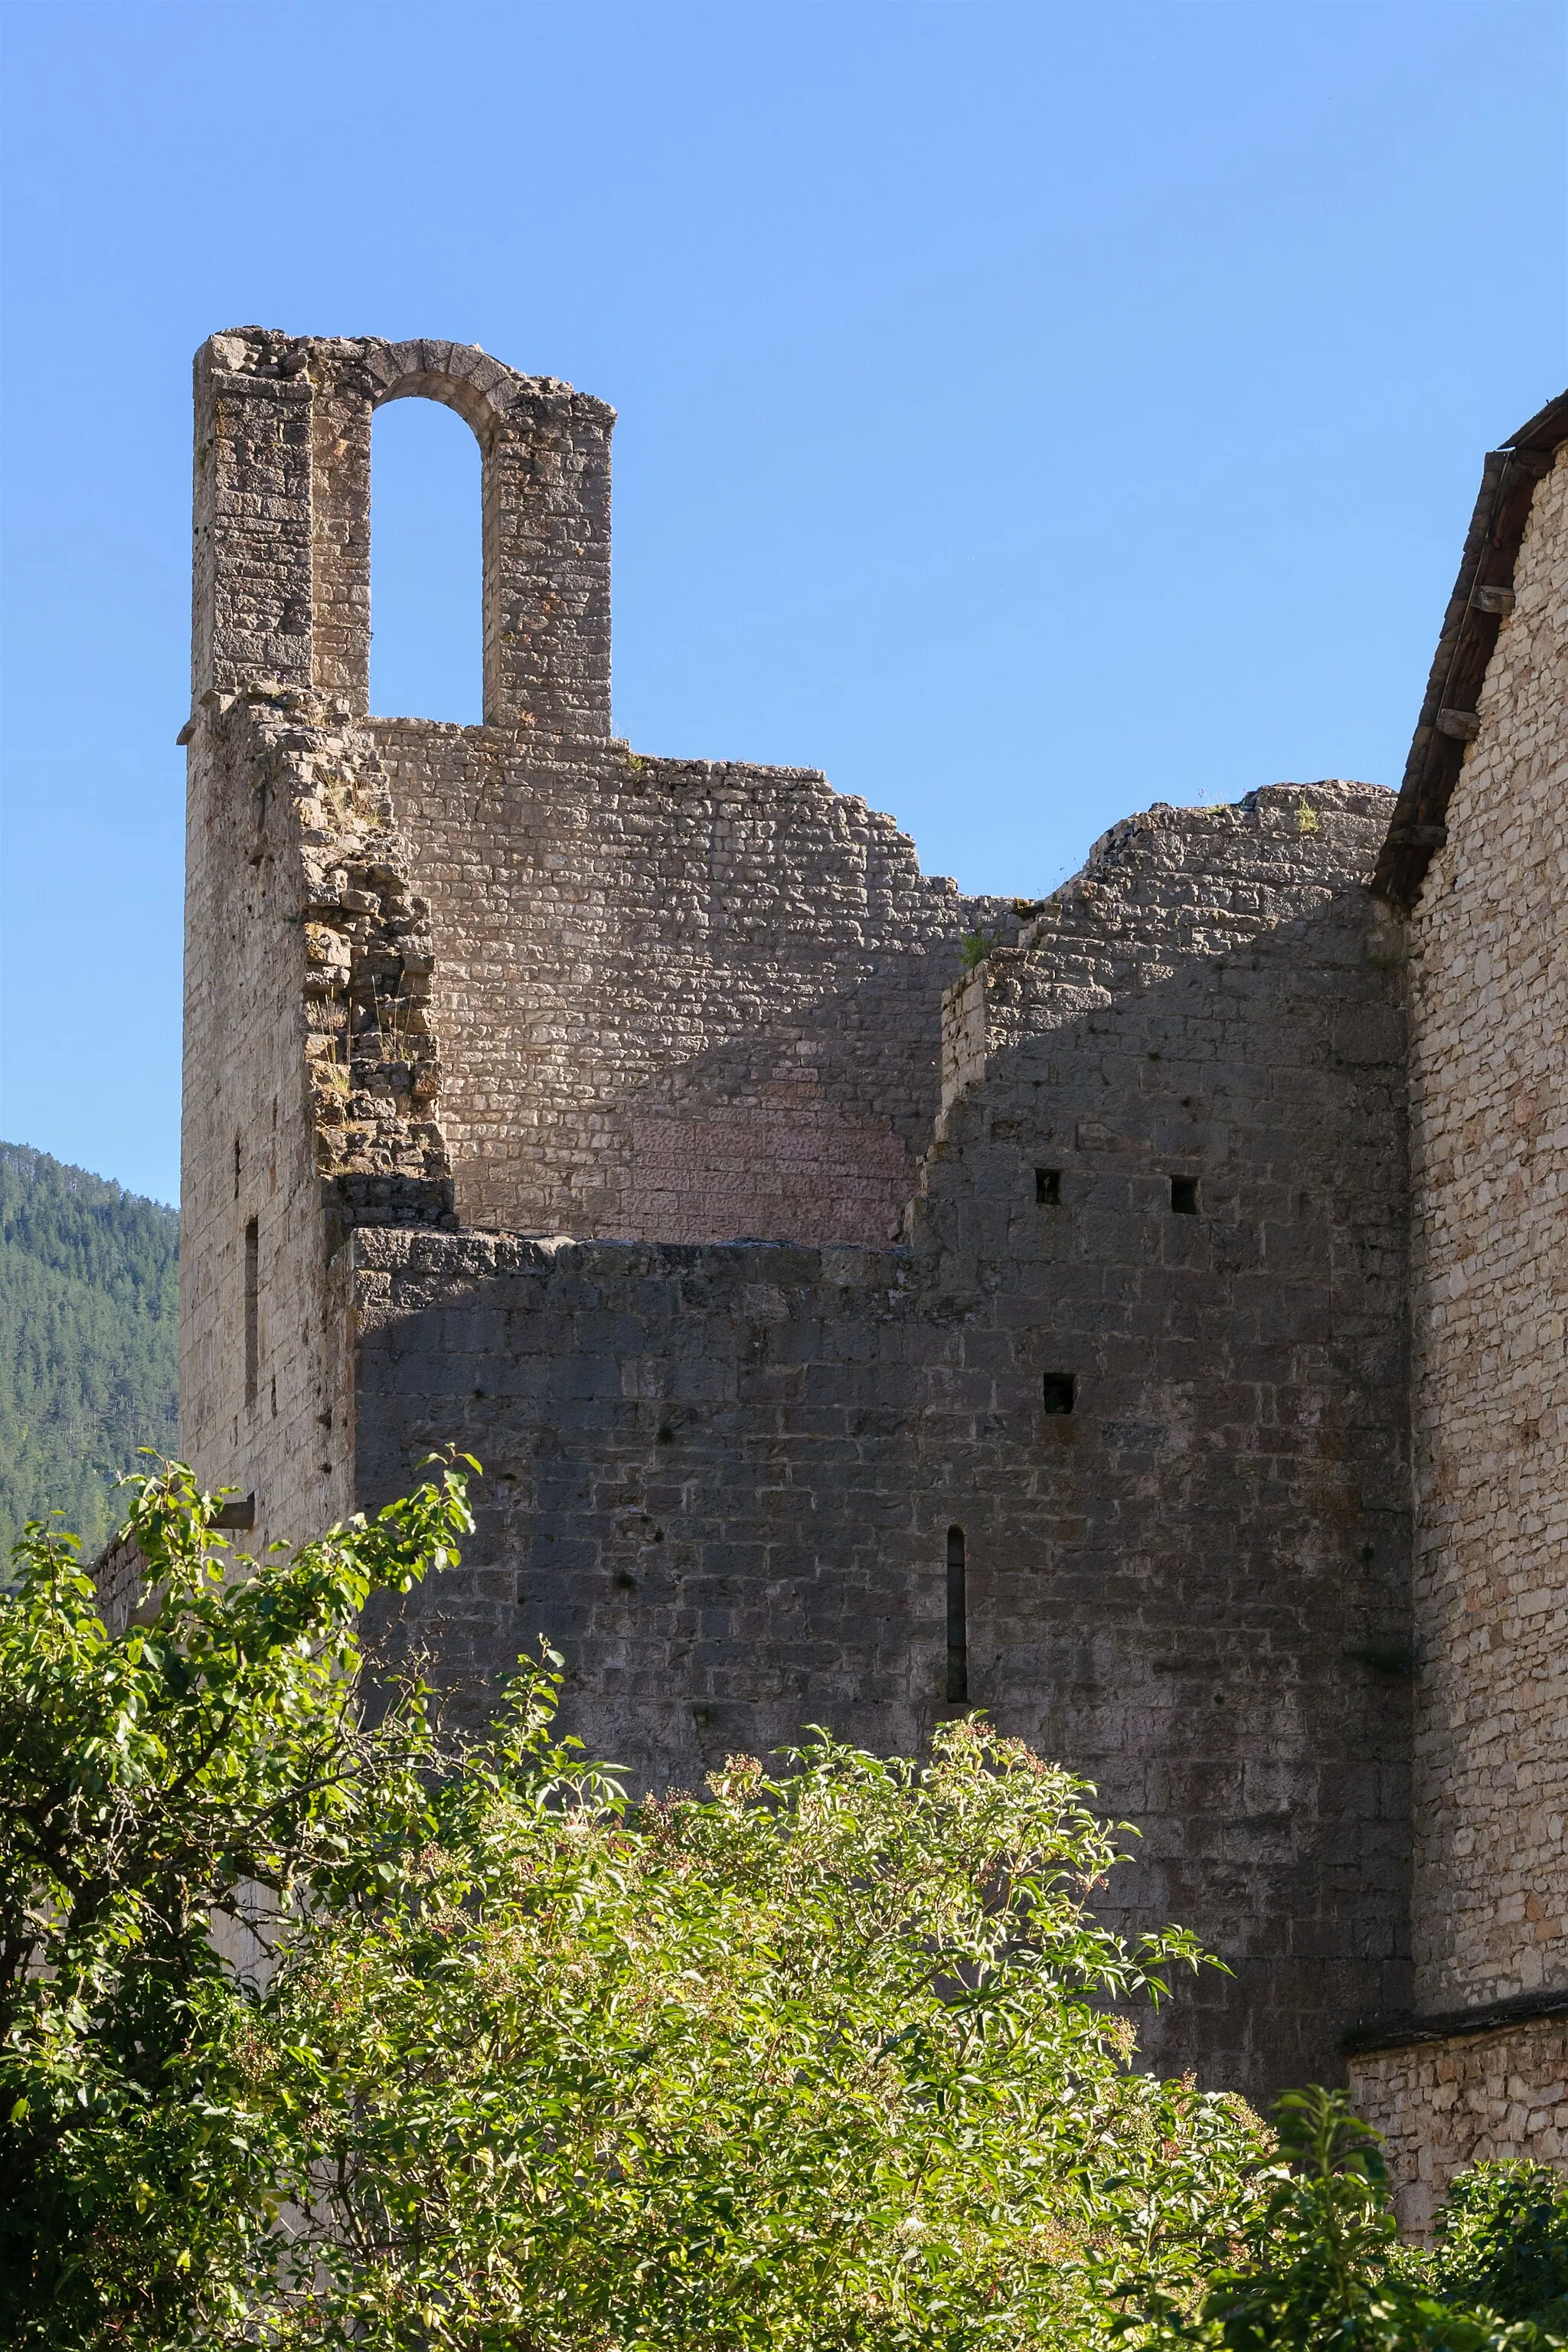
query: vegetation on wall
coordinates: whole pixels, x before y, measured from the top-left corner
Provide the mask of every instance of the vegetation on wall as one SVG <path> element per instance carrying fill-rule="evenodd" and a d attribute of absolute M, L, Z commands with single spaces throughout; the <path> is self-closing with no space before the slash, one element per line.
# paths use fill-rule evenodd
<path fill-rule="evenodd" d="M 1484 2167 L 1463 2186 L 1435 2257 L 1398 2248 L 1373 2137 L 1327 2093 L 1287 2103 L 1271 2135 L 1240 2101 L 1137 2073 L 1130 2012 L 1201 1956 L 1178 1929 L 1129 1948 L 1095 1924 L 1090 1899 L 1116 1852 L 1081 1783 L 973 1719 L 944 1724 L 929 1759 L 879 1759 L 817 1736 L 776 1769 L 734 1758 L 700 1794 L 637 1804 L 552 1732 L 559 1660 L 521 1668 L 488 1735 L 454 1736 L 418 1676 L 373 1685 L 360 1640 L 363 1603 L 455 1563 L 470 1523 L 462 1462 L 447 1463 L 411 1496 L 234 1580 L 216 1509 L 179 1465 L 137 1483 L 132 1526 L 147 1572 L 132 1623 L 111 1636 L 69 1539 L 35 1528 L 0 1608 L 0 2341 L 48 2352 L 170 2352 L 240 2346 L 394 2352 L 1110 2352 L 1113 2347 L 1530 2352 L 1568 2341 L 1568 2191 L 1541 2167 Z"/>
<path fill-rule="evenodd" d="M 0 1144 L 0 1562 L 27 1520 L 55 1507 L 90 1551 L 100 1547 L 124 1510 L 113 1482 L 135 1466 L 138 1447 L 174 1452 L 177 1428 L 176 1285 L 178 1219 L 174 1211 L 22 1145 Z"/>

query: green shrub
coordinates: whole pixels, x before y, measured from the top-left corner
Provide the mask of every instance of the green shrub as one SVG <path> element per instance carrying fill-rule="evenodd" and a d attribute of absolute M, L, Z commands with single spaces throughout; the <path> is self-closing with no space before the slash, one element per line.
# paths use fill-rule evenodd
<path fill-rule="evenodd" d="M 976 971 L 999 943 L 1000 934 L 982 927 L 963 936 L 960 942 L 961 966 L 966 974 Z"/>
<path fill-rule="evenodd" d="M 945 1725 L 929 1760 L 880 1760 L 816 1736 L 775 1769 L 737 1758 L 700 1794 L 637 1806 L 552 1737 L 556 1678 L 549 1664 L 521 1670 L 493 1733 L 465 1749 L 446 1739 L 423 1685 L 371 1695 L 355 1631 L 363 1601 L 449 1559 L 468 1517 L 459 1472 L 231 1583 L 214 1506 L 178 1467 L 141 1486 L 132 1525 L 149 1570 L 139 1624 L 111 1637 L 68 1540 L 33 1529 L 0 1608 L 0 1897 L 4 1904 L 0 2337 L 35 2348 L 328 2344 L 406 2352 L 749 2352 L 1106 2344 L 1114 2319 L 1102 2288 L 1132 2267 L 1190 2303 L 1247 2201 L 1267 2137 L 1241 2102 L 1135 2073 L 1126 2005 L 1202 1956 L 1174 1929 L 1130 1948 L 1095 1924 L 1090 1903 L 1118 1850 L 1079 1781 L 973 1721 Z M 246 1977 L 214 1953 L 208 1917 L 253 1916 L 253 1889 L 270 1890 L 268 1965 Z"/>
<path fill-rule="evenodd" d="M 1568 2282 L 1568 2187 L 1542 2167 L 1483 2165 L 1459 2177 L 1436 2226 L 1436 2250 L 1425 2253 L 1401 2246 L 1377 2135 L 1353 2114 L 1342 2095 L 1316 2087 L 1287 2095 L 1273 2110 L 1279 2137 L 1268 2200 L 1244 2219 L 1236 2256 L 1212 2275 L 1196 2317 L 1183 2318 L 1155 2292 L 1142 2306 L 1148 2332 L 1129 2326 L 1134 2340 L 1152 2347 L 1202 2345 L 1234 2352 L 1540 2352 L 1568 2343 L 1568 2308 L 1552 2303 Z"/>
<path fill-rule="evenodd" d="M 1137 2073 L 1129 2009 L 1204 1956 L 1175 1928 L 1131 1948 L 1096 1924 L 1094 1896 L 1119 1851 L 1085 1784 L 973 1719 L 943 1724 L 926 1759 L 878 1759 L 816 1733 L 774 1768 L 736 1757 L 698 1793 L 636 1805 L 553 1732 L 559 1660 L 521 1666 L 488 1735 L 458 1744 L 419 1678 L 374 1685 L 357 1633 L 363 1602 L 452 1562 L 470 1524 L 461 1465 L 449 1464 L 408 1498 L 235 1578 L 209 1497 L 177 1464 L 140 1482 L 130 1524 L 147 1570 L 133 1622 L 111 1636 L 71 1539 L 33 1526 L 0 1602 L 0 2340 L 28 2352 L 186 2352 L 332 2346 L 359 2352 L 1088 2352 L 1200 2344 L 1244 2352 L 1531 2352 L 1564 2342 L 1568 2199 L 1555 2177 L 1531 2166 L 1482 2167 L 1458 2184 L 1432 2253 L 1399 2247 L 1376 2138 L 1331 2093 L 1292 2094 L 1269 2135 L 1240 2101 Z"/>
<path fill-rule="evenodd" d="M 461 1475 L 453 1469 L 368 1523 L 359 1520 L 229 1583 L 230 1555 L 211 1525 L 219 1505 L 179 1465 L 138 1485 L 130 1527 L 148 1568 L 140 1622 L 111 1637 L 73 1540 L 35 1522 L 16 1549 L 13 1589 L 0 1593 L 0 2341 L 9 2346 L 163 2347 L 240 2331 L 293 2147 L 287 2115 L 254 2096 L 247 2058 L 260 1997 L 220 1961 L 209 1930 L 215 1917 L 239 1930 L 256 1891 L 325 1907 L 365 1900 L 428 1831 L 433 1735 L 421 1693 L 405 1693 L 376 1720 L 362 1707 L 357 1616 L 371 1591 L 405 1591 L 469 1526 Z"/>
<path fill-rule="evenodd" d="M 1482 2164 L 1458 2177 L 1435 2223 L 1435 2249 L 1426 2270 L 1432 2287 L 1447 2299 L 1483 2306 L 1508 2320 L 1530 2320 L 1568 2336 L 1568 2180 L 1545 2165 L 1517 2161 Z"/>

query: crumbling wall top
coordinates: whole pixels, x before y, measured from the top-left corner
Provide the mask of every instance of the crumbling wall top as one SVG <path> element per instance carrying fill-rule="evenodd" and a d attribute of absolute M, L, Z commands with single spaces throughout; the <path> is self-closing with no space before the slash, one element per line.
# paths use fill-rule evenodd
<path fill-rule="evenodd" d="M 218 370 L 231 374 L 280 380 L 305 376 L 318 384 L 363 379 L 376 407 L 403 397 L 427 397 L 452 406 L 480 436 L 519 400 L 567 400 L 593 410 L 613 424 L 616 413 L 606 404 L 555 377 L 523 374 L 475 346 L 440 339 L 388 340 L 381 338 L 297 337 L 249 324 L 217 331 L 204 347 Z"/>

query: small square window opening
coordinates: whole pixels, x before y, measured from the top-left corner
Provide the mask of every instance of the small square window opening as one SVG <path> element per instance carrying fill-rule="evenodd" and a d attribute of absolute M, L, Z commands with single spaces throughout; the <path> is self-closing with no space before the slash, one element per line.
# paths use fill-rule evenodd
<path fill-rule="evenodd" d="M 1069 1372 L 1047 1372 L 1043 1375 L 1043 1405 L 1047 1414 L 1070 1414 L 1074 1410 L 1076 1395 L 1076 1376 Z"/>
<path fill-rule="evenodd" d="M 1170 1178 L 1172 1213 L 1195 1215 L 1198 1212 L 1198 1179 L 1190 1176 L 1173 1175 Z"/>
<path fill-rule="evenodd" d="M 1037 1203 L 1055 1206 L 1061 1204 L 1061 1171 L 1054 1169 L 1036 1169 L 1036 1199 Z"/>

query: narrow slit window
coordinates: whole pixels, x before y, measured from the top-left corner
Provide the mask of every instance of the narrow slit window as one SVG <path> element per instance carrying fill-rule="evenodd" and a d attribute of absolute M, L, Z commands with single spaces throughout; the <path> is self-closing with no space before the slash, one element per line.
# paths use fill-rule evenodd
<path fill-rule="evenodd" d="M 256 1402 L 258 1384 L 259 1252 L 258 1247 L 258 1219 L 252 1217 L 247 1221 L 244 1231 L 244 1309 L 245 1397 L 247 1406 Z"/>
<path fill-rule="evenodd" d="M 965 1539 L 962 1528 L 952 1527 L 947 1535 L 947 1641 L 946 1698 L 949 1705 L 965 1705 L 968 1701 Z"/>
<path fill-rule="evenodd" d="M 1198 1178 L 1173 1174 L 1170 1179 L 1172 1213 L 1195 1215 L 1198 1212 Z"/>
<path fill-rule="evenodd" d="M 1070 1414 L 1074 1410 L 1076 1396 L 1076 1377 L 1072 1372 L 1047 1372 L 1043 1375 L 1043 1406 L 1047 1414 Z"/>

